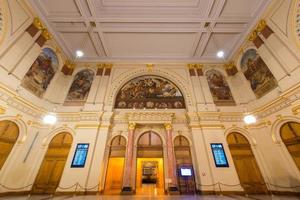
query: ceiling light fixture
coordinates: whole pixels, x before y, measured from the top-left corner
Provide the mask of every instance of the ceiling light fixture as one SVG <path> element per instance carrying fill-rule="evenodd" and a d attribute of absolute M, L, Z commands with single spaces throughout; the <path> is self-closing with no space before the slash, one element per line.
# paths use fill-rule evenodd
<path fill-rule="evenodd" d="M 49 113 L 43 117 L 43 122 L 44 124 L 53 125 L 57 122 L 57 118 L 55 114 L 53 113 Z"/>
<path fill-rule="evenodd" d="M 252 124 L 256 123 L 257 120 L 255 116 L 253 115 L 248 114 L 244 116 L 244 122 L 249 125 Z"/>
<path fill-rule="evenodd" d="M 225 53 L 223 52 L 225 51 L 221 50 L 217 52 L 217 57 L 220 58 L 224 58 Z"/>
<path fill-rule="evenodd" d="M 76 53 L 76 57 L 79 58 L 83 57 L 84 56 L 84 52 L 80 50 L 77 50 Z"/>

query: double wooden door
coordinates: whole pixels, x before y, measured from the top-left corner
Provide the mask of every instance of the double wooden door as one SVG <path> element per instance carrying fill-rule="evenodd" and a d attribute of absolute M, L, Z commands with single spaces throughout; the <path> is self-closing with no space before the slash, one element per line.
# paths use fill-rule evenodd
<path fill-rule="evenodd" d="M 241 184 L 247 194 L 263 194 L 268 192 L 266 185 L 260 170 L 253 153 L 249 142 L 245 137 L 238 133 L 231 133 L 227 138 L 227 140 L 237 173 Z"/>
<path fill-rule="evenodd" d="M 63 172 L 72 142 L 72 136 L 68 133 L 61 133 L 54 137 L 49 146 L 49 147 L 42 163 L 34 184 L 32 190 L 32 194 L 53 194 L 56 190 L 59 185 Z"/>

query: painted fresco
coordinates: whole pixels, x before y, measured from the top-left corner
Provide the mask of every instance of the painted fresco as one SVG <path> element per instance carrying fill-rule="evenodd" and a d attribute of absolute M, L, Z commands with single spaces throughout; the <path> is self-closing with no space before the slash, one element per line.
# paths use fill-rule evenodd
<path fill-rule="evenodd" d="M 259 55 L 255 49 L 250 49 L 245 52 L 241 60 L 241 69 L 244 74 L 246 78 L 250 83 L 251 87 L 255 94 L 258 99 L 272 90 L 277 87 L 277 82 L 273 75 L 265 63 Z"/>
<path fill-rule="evenodd" d="M 82 70 L 76 74 L 68 93 L 68 94 L 65 101 L 65 105 L 83 105 L 86 101 L 90 90 L 94 75 L 94 72 L 90 70 Z"/>
<path fill-rule="evenodd" d="M 41 53 L 32 65 L 31 67 L 25 75 L 21 83 L 22 86 L 37 96 L 41 98 L 44 94 L 48 86 L 55 74 L 58 68 L 58 60 L 56 55 L 51 48 L 44 48 Z"/>
<path fill-rule="evenodd" d="M 183 96 L 179 89 L 173 83 L 168 80 L 161 77 L 155 76 L 142 76 L 134 79 L 129 82 L 123 86 L 117 95 L 115 106 L 115 108 L 128 109 L 134 108 L 141 109 L 145 108 L 150 109 L 167 109 L 165 108 L 174 109 L 181 109 L 185 108 L 185 105 Z"/>
<path fill-rule="evenodd" d="M 232 94 L 228 85 L 224 77 L 219 71 L 215 70 L 210 70 L 206 72 L 206 75 L 211 93 L 215 104 L 218 106 L 228 106 L 235 105 L 235 102 L 233 98 Z"/>

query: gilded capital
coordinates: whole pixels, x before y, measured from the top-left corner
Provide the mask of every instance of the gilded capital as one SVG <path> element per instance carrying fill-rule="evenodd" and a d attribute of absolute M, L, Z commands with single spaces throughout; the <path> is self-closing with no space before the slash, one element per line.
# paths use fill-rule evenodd
<path fill-rule="evenodd" d="M 44 29 L 44 27 L 42 23 L 38 17 L 35 17 L 33 23 L 33 24 L 36 28 L 40 30 Z"/>
<path fill-rule="evenodd" d="M 227 69 L 231 69 L 235 67 L 234 63 L 232 60 L 231 62 L 224 64 L 224 67 Z"/>
<path fill-rule="evenodd" d="M 171 130 L 172 128 L 172 124 L 170 123 L 165 123 L 164 125 L 166 130 Z"/>
<path fill-rule="evenodd" d="M 69 69 L 74 69 L 75 67 L 75 62 L 74 64 L 71 60 L 67 60 L 66 59 L 65 64 Z"/>
<path fill-rule="evenodd" d="M 258 31 L 256 32 L 261 32 L 267 25 L 265 20 L 261 20 L 258 24 L 256 30 Z"/>
<path fill-rule="evenodd" d="M 0 114 L 5 114 L 6 110 L 5 108 L 1 107 L 0 108 Z"/>
<path fill-rule="evenodd" d="M 195 68 L 198 69 L 202 69 L 203 68 L 203 64 L 195 64 Z"/>
<path fill-rule="evenodd" d="M 257 30 L 254 30 L 251 34 L 248 40 L 252 42 L 253 41 L 256 39 L 258 35 Z"/>
<path fill-rule="evenodd" d="M 154 65 L 152 64 L 147 64 L 147 69 L 149 72 L 153 71 L 153 69 Z"/>
<path fill-rule="evenodd" d="M 136 125 L 135 123 L 129 123 L 128 126 L 129 131 L 130 130 L 134 130 Z"/>
<path fill-rule="evenodd" d="M 190 69 L 194 69 L 195 68 L 195 64 L 189 64 L 186 66 Z"/>
<path fill-rule="evenodd" d="M 42 33 L 42 36 L 47 40 L 53 39 L 52 38 L 51 32 L 50 34 L 49 31 L 46 29 L 44 29 Z"/>

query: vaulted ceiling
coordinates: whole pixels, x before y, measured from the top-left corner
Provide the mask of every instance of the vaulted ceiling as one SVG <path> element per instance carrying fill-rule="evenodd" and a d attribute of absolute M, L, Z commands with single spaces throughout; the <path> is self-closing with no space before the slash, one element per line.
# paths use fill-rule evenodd
<path fill-rule="evenodd" d="M 81 49 L 85 54 L 81 61 L 95 62 L 104 61 L 155 61 L 216 62 L 224 62 L 216 57 L 216 51 L 225 50 L 225 59 L 229 59 L 240 46 L 245 39 L 252 27 L 258 20 L 268 4 L 272 0 L 29 0 L 31 5 L 50 30 L 66 54 L 71 58 L 75 58 L 76 50 Z"/>

